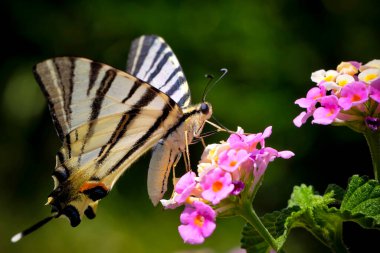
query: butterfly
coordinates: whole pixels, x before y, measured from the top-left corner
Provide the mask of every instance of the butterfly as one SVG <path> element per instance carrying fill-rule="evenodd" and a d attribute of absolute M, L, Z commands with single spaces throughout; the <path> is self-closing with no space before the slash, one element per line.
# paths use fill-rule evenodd
<path fill-rule="evenodd" d="M 37 64 L 34 68 L 35 78 L 45 96 L 56 131 L 63 145 L 56 154 L 56 166 L 52 175 L 54 182 L 54 188 L 48 198 L 47 204 L 52 207 L 52 215 L 12 237 L 11 241 L 16 242 L 54 218 L 67 217 L 73 227 L 78 226 L 84 216 L 90 219 L 94 218 L 98 202 L 109 193 L 122 174 L 140 157 L 147 151 L 153 148 L 148 174 L 148 195 L 155 206 L 166 192 L 169 174 L 194 138 L 199 136 L 205 123 L 212 116 L 212 106 L 204 101 L 192 106 L 189 87 L 181 67 L 171 48 L 162 38 L 154 35 L 145 35 L 133 40 L 129 54 L 126 72 L 114 68 L 85 58 L 67 57 L 60 57 L 49 59 Z"/>

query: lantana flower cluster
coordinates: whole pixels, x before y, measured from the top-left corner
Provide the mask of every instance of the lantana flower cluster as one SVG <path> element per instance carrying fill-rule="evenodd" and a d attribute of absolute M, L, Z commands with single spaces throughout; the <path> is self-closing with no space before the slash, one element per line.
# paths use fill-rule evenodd
<path fill-rule="evenodd" d="M 190 171 L 183 175 L 177 182 L 174 188 L 173 194 L 169 200 L 160 200 L 165 208 L 172 209 L 181 206 L 185 206 L 184 210 L 180 216 L 181 225 L 178 227 L 179 233 L 185 242 L 191 244 L 198 244 L 203 243 L 205 238 L 210 236 L 216 228 L 216 217 L 221 216 L 236 215 L 240 205 L 245 201 L 252 202 L 253 197 L 256 192 L 269 163 L 278 157 L 287 159 L 295 155 L 290 151 L 278 151 L 270 147 L 265 147 L 265 139 L 271 135 L 272 128 L 268 126 L 263 133 L 253 134 L 244 134 L 243 129 L 239 128 L 237 132 L 230 135 L 228 139 L 218 144 L 214 144 L 208 145 L 205 149 L 197 167 L 197 173 Z"/>
<path fill-rule="evenodd" d="M 312 73 L 311 80 L 317 85 L 308 91 L 306 97 L 295 101 L 299 106 L 306 109 L 293 120 L 294 124 L 299 127 L 306 122 L 309 117 L 313 117 L 312 123 L 327 125 L 329 124 L 346 125 L 359 132 L 363 132 L 368 128 L 375 132 L 380 126 L 380 108 L 378 104 L 380 100 L 380 60 L 373 60 L 363 65 L 356 61 L 341 62 L 335 70 L 319 70 Z"/>

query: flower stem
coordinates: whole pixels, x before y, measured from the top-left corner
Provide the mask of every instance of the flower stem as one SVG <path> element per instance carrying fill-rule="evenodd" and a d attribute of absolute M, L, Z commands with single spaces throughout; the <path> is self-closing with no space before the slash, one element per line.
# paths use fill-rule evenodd
<path fill-rule="evenodd" d="M 348 253 L 349 251 L 345 244 L 343 243 L 342 236 L 342 229 L 343 225 L 341 223 L 337 228 L 335 241 L 334 242 L 330 247 L 331 251 L 335 253 Z"/>
<path fill-rule="evenodd" d="M 369 130 L 367 130 L 364 134 L 368 144 L 371 156 L 375 179 L 379 181 L 380 171 L 380 134 L 377 130 L 376 132 Z"/>
<path fill-rule="evenodd" d="M 274 237 L 270 234 L 268 230 L 264 225 L 254 210 L 251 203 L 249 201 L 245 201 L 241 207 L 240 213 L 239 213 L 249 224 L 253 226 L 257 231 L 274 250 L 277 251 L 279 250 L 279 246 L 277 242 Z"/>

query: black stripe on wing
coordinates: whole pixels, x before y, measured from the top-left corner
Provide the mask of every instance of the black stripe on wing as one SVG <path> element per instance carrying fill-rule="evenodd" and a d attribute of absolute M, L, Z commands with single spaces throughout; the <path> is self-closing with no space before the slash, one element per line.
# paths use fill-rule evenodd
<path fill-rule="evenodd" d="M 142 80 L 141 82 L 138 78 L 134 83 L 128 94 L 122 101 L 122 103 L 124 103 L 129 99 L 131 98 L 138 88 L 142 83 Z"/>
<path fill-rule="evenodd" d="M 75 75 L 74 72 L 76 68 L 76 58 L 72 57 L 59 57 L 57 58 L 49 59 L 34 66 L 33 71 L 36 79 L 47 100 L 52 118 L 58 135 L 62 142 L 66 143 L 70 143 L 70 139 L 67 135 L 71 128 L 72 114 L 72 102 L 74 86 L 74 79 Z"/>
<path fill-rule="evenodd" d="M 169 56 L 170 58 L 173 54 L 174 53 L 170 51 L 166 53 L 165 54 L 161 59 L 154 70 L 155 71 L 150 71 L 156 62 L 156 61 L 159 57 L 159 55 L 163 52 L 159 51 L 156 54 L 154 62 L 153 60 L 149 72 L 151 72 L 151 74 L 150 75 L 145 77 L 148 83 L 151 83 L 154 78 L 158 75 L 159 75 L 162 70 L 163 72 L 163 66 L 168 62 Z M 146 72 L 147 74 L 148 72 L 148 71 Z M 175 72 L 174 70 L 173 72 Z"/>
<path fill-rule="evenodd" d="M 48 105 L 51 117 L 57 133 L 57 134 L 62 142 L 64 139 L 65 134 L 61 125 L 59 121 L 55 112 L 54 105 L 54 104 L 50 95 L 46 88 L 45 84 L 42 81 L 42 79 L 37 70 L 37 66 L 36 64 L 33 68 L 33 71 L 35 78 L 41 89 L 46 98 Z"/>
<path fill-rule="evenodd" d="M 138 73 L 146 58 L 150 49 L 155 41 L 155 37 L 153 36 L 145 36 L 134 40 L 130 51 L 131 52 L 128 58 L 128 60 L 127 71 L 131 74 L 138 77 L 137 74 Z M 135 60 L 136 59 L 137 59 L 136 64 L 134 64 Z"/>
<path fill-rule="evenodd" d="M 98 160 L 98 164 L 101 164 L 107 157 L 112 150 L 112 149 L 124 135 L 127 130 L 129 125 L 136 119 L 138 120 L 138 116 L 141 110 L 141 108 L 149 104 L 149 103 L 159 94 L 152 89 L 146 89 L 144 94 L 139 100 L 139 101 L 132 106 L 132 109 L 124 113 L 115 130 L 114 131 L 107 144 L 107 146 L 103 146 L 99 154 L 100 159 Z M 168 101 L 173 102 L 172 99 Z"/>
<path fill-rule="evenodd" d="M 100 63 L 95 62 L 91 62 L 90 67 L 89 84 L 87 91 L 87 95 L 88 97 L 93 87 L 94 86 L 99 74 L 99 72 L 103 65 Z"/>
<path fill-rule="evenodd" d="M 131 149 L 109 170 L 108 174 L 109 174 L 117 170 L 128 158 L 147 142 L 149 139 L 164 121 L 165 121 L 175 104 L 173 100 L 168 100 L 169 103 L 166 104 L 162 111 L 162 114 L 157 119 L 154 123 L 144 135 L 138 139 Z"/>
<path fill-rule="evenodd" d="M 182 69 L 179 65 L 170 75 L 163 84 L 159 87 L 157 88 L 160 89 L 161 89 L 166 85 L 176 76 L 177 76 L 179 72 L 182 72 Z"/>
<path fill-rule="evenodd" d="M 149 72 L 148 71 L 152 69 L 158 60 L 160 56 L 168 46 L 164 43 L 160 45 L 160 47 L 156 53 L 156 54 L 150 66 L 146 72 L 145 75 Z M 153 78 L 154 77 L 150 76 L 147 79 L 148 84 Z"/>
<path fill-rule="evenodd" d="M 167 43 L 160 37 L 153 35 L 146 35 L 135 39 L 132 43 L 128 59 L 127 68 L 127 72 L 129 72 L 133 75 L 159 89 L 171 97 L 176 103 L 182 107 L 187 107 L 190 103 L 190 93 L 187 82 L 181 67 L 174 53 Z"/>
<path fill-rule="evenodd" d="M 89 128 L 84 139 L 83 144 L 81 149 L 81 153 L 83 153 L 85 147 L 88 141 L 94 133 L 94 125 L 97 121 L 96 120 L 98 117 L 102 108 L 102 104 L 105 97 L 105 96 L 110 88 L 117 74 L 116 70 L 112 69 L 108 69 L 110 70 L 107 70 L 96 92 L 96 96 L 93 100 L 91 107 L 91 115 L 89 121 Z M 79 164 L 80 162 L 80 157 L 78 161 Z"/>

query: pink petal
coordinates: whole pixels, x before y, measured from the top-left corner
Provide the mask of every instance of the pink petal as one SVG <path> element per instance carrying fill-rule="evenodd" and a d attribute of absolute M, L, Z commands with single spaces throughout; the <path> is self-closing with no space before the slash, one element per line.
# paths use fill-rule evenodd
<path fill-rule="evenodd" d="M 301 112 L 293 121 L 294 125 L 298 127 L 301 127 L 307 120 L 312 114 L 313 113 Z"/>
<path fill-rule="evenodd" d="M 272 133 L 272 126 L 268 126 L 264 131 L 262 137 L 263 139 L 269 137 Z"/>
<path fill-rule="evenodd" d="M 343 87 L 340 94 L 341 96 L 339 99 L 339 104 L 344 110 L 348 110 L 353 106 L 363 103 L 368 100 L 369 89 L 368 89 L 367 85 L 362 82 L 358 81 L 358 82 L 349 83 Z"/>
<path fill-rule="evenodd" d="M 279 153 L 278 151 L 278 156 L 285 159 L 288 159 L 294 156 L 295 154 L 293 152 L 289 151 L 280 151 Z"/>
<path fill-rule="evenodd" d="M 181 214 L 180 216 L 180 220 L 182 224 L 190 224 L 192 223 L 195 210 L 192 206 L 186 206 L 184 210 Z"/>
<path fill-rule="evenodd" d="M 314 119 L 312 122 L 313 123 L 321 124 L 325 125 L 330 124 L 333 122 L 337 115 L 340 111 L 340 109 L 338 105 L 338 99 L 337 97 L 333 95 L 328 95 L 330 96 L 323 97 L 320 102 L 321 102 L 321 107 L 318 108 L 314 111 L 313 115 Z"/>
<path fill-rule="evenodd" d="M 205 221 L 201 229 L 202 235 L 205 237 L 209 237 L 214 231 L 216 227 L 216 225 L 214 221 L 209 220 L 205 220 Z"/>
<path fill-rule="evenodd" d="M 177 183 L 175 187 L 175 189 L 177 193 L 181 193 L 185 190 L 190 186 L 195 184 L 195 179 L 196 175 L 194 172 L 190 171 L 189 171 L 180 178 L 180 179 Z"/>
<path fill-rule="evenodd" d="M 330 112 L 332 111 L 323 107 L 320 107 L 315 110 L 313 115 L 314 119 L 312 122 L 313 123 L 321 124 L 323 125 L 327 125 L 332 123 L 335 117 L 332 117 L 335 115 Z"/>
<path fill-rule="evenodd" d="M 184 203 L 188 197 L 189 197 L 196 185 L 195 178 L 196 174 L 194 172 L 190 171 L 189 172 L 183 175 L 177 183 L 175 187 L 175 191 L 177 194 L 173 200 L 179 204 Z"/>
<path fill-rule="evenodd" d="M 305 98 L 300 98 L 295 101 L 295 104 L 299 105 L 302 108 L 308 108 L 314 105 L 316 102 L 317 101 Z"/>
<path fill-rule="evenodd" d="M 189 225 L 180 225 L 178 228 L 178 230 L 180 235 L 183 239 L 185 243 L 194 244 L 200 244 L 204 242 L 204 238 L 199 229 L 199 228 Z"/>

